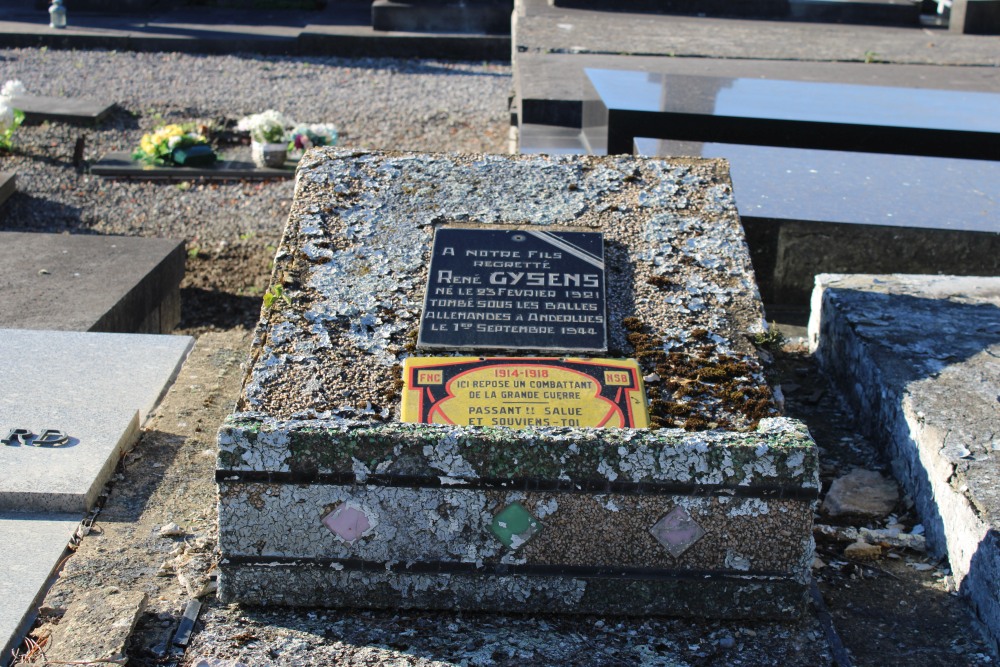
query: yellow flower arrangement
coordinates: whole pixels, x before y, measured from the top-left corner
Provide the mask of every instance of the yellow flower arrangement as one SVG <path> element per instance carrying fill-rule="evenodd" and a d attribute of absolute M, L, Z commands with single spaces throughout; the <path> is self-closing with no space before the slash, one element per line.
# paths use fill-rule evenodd
<path fill-rule="evenodd" d="M 175 162 L 175 149 L 189 149 L 195 146 L 208 146 L 208 139 L 191 124 L 168 124 L 142 136 L 138 149 L 132 155 L 133 159 L 150 164 L 160 165 Z"/>

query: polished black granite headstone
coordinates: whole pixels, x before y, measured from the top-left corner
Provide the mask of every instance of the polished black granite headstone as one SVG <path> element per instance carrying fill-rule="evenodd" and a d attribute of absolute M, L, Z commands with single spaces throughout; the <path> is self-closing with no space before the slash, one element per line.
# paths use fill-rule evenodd
<path fill-rule="evenodd" d="M 653 157 L 686 156 L 728 159 L 740 217 L 878 225 L 1000 233 L 1000 162 L 905 155 L 893 155 L 720 143 L 709 143 L 635 138 L 635 154 Z"/>
<path fill-rule="evenodd" d="M 417 345 L 424 348 L 473 349 L 522 349 L 603 352 L 607 350 L 603 237 L 600 233 L 533 230 L 440 228 L 436 231 Z"/>
<path fill-rule="evenodd" d="M 826 149 L 875 153 L 889 153 L 994 160 L 1000 153 L 1000 94 L 800 81 L 692 76 L 614 70 L 586 69 L 582 128 L 592 154 L 630 154 L 635 136 L 681 140 Z"/>
<path fill-rule="evenodd" d="M 767 304 L 807 305 L 816 273 L 899 273 L 991 276 L 1000 274 L 1000 202 L 996 197 L 1000 174 L 1000 163 L 972 160 L 677 141 L 636 138 L 635 154 L 653 157 L 688 156 L 729 159 L 734 192 L 761 294 Z"/>

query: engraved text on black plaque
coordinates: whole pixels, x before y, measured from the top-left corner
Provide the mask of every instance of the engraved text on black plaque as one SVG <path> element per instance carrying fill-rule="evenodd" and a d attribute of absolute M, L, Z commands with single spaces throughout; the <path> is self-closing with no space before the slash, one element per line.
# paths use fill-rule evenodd
<path fill-rule="evenodd" d="M 526 349 L 603 352 L 607 350 L 603 235 L 596 232 L 571 232 L 540 230 L 443 228 L 436 231 L 418 343 L 423 348 L 471 349 L 475 348 Z"/>

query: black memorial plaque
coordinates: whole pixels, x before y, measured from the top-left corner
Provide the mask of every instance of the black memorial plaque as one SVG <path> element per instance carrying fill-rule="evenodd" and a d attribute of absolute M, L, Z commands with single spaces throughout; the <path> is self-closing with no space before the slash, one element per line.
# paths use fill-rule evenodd
<path fill-rule="evenodd" d="M 436 231 L 418 341 L 421 348 L 475 349 L 484 348 L 606 352 L 607 348 L 603 235 L 597 232 L 571 232 L 540 230 L 442 228 Z"/>

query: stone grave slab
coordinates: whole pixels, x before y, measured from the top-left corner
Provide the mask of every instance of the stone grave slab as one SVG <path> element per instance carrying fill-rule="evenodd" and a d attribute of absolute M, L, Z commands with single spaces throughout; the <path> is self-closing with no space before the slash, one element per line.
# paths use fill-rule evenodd
<path fill-rule="evenodd" d="M 106 118 L 115 104 L 92 99 L 29 95 L 13 97 L 12 106 L 24 112 L 26 123 L 37 124 L 45 121 L 96 125 Z"/>
<path fill-rule="evenodd" d="M 16 192 L 16 172 L 0 172 L 0 206 Z"/>
<path fill-rule="evenodd" d="M 1000 118 L 992 111 L 1000 106 L 1000 94 L 994 93 L 751 78 L 710 77 L 613 70 L 587 69 L 583 105 L 583 133 L 592 154 L 631 153 L 636 136 L 681 140 L 778 146 L 992 160 L 1000 153 Z"/>
<path fill-rule="evenodd" d="M 263 312 L 239 405 L 219 432 L 220 598 L 256 604 L 793 618 L 804 610 L 813 551 L 811 523 L 818 491 L 816 449 L 803 425 L 780 416 L 749 335 L 765 326 L 724 162 L 698 159 L 646 160 L 629 157 L 466 156 L 314 150 L 299 168 L 296 193 L 272 278 L 285 295 Z M 637 359 L 649 398 L 650 428 L 526 427 L 401 423 L 402 365 L 428 356 L 416 346 L 435 231 L 451 228 L 603 233 L 607 295 L 608 359 Z M 528 365 L 534 350 L 503 350 Z"/>
<path fill-rule="evenodd" d="M 810 344 L 821 364 L 852 404 L 864 430 L 884 446 L 896 477 L 915 503 L 933 554 L 946 556 L 963 595 L 968 597 L 995 640 L 1000 639 L 1000 596 L 995 585 L 1000 575 L 1000 545 L 996 536 L 1000 522 L 1000 496 L 997 454 L 1000 449 L 1000 278 L 942 276 L 825 274 L 817 277 L 809 328 Z"/>
<path fill-rule="evenodd" d="M 807 304 L 816 274 L 833 272 L 946 274 L 960 272 L 966 275 L 1000 276 L 1000 208 L 992 193 L 1000 179 L 1000 162 L 943 158 L 636 138 L 635 154 L 650 156 L 690 156 L 729 159 L 737 207 L 748 238 L 755 270 L 765 303 Z"/>
<path fill-rule="evenodd" d="M 90 167 L 90 172 L 95 175 L 121 179 L 148 180 L 183 180 L 196 179 L 219 180 L 246 179 L 291 179 L 295 173 L 295 162 L 289 160 L 284 168 L 257 167 L 249 158 L 241 153 L 231 156 L 223 156 L 212 165 L 196 167 L 147 165 L 133 160 L 130 152 L 111 152 Z"/>
<path fill-rule="evenodd" d="M 0 328 L 91 331 L 127 333 L 169 333 L 180 320 L 180 283 L 184 274 L 186 256 L 183 242 L 178 240 L 112 236 L 0 232 L 0 287 L 5 295 L 0 307 Z"/>
<path fill-rule="evenodd" d="M 85 513 L 92 507 L 122 454 L 133 445 L 139 434 L 138 414 L 136 409 L 107 407 L 101 409 L 99 400 L 91 400 L 89 405 L 73 410 L 68 407 L 31 407 L 4 405 L 0 437 L 9 437 L 11 429 L 24 429 L 36 437 L 11 438 L 0 450 L 0 512 L 20 510 Z M 39 438 L 48 431 L 51 442 L 65 437 L 66 441 L 50 446 L 38 445 Z"/>
<path fill-rule="evenodd" d="M 0 577 L 0 599 L 5 603 L 0 606 L 0 639 L 2 643 L 2 664 L 6 664 L 12 650 L 17 648 L 34 621 L 38 604 L 48 587 L 50 579 L 66 552 L 66 548 L 80 523 L 80 516 L 23 512 L 0 512 L 0 557 L 4 563 L 4 576 Z"/>
<path fill-rule="evenodd" d="M 120 453 L 132 444 L 141 425 L 175 375 L 193 342 L 190 337 L 16 330 L 0 330 L 0 382 L 5 388 L 0 398 L 0 435 L 11 441 L 0 449 L 3 471 L 0 475 L 0 508 L 10 508 L 83 513 L 89 509 L 116 464 Z M 38 447 L 32 438 L 10 438 L 15 428 L 40 436 L 50 429 L 68 437 L 70 441 L 51 447 Z"/>

